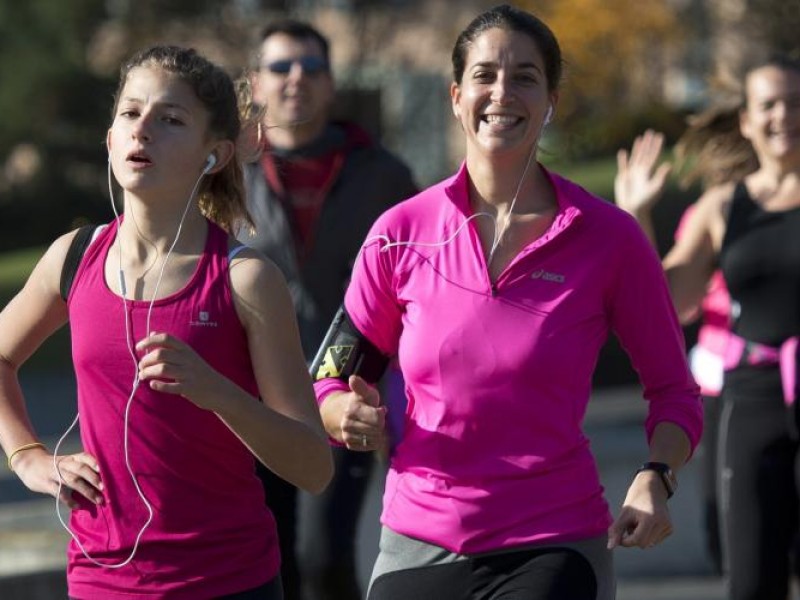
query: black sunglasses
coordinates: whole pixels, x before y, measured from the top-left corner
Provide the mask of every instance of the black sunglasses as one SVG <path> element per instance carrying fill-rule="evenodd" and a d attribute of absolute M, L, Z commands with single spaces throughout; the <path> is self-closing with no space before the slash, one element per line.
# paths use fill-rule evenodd
<path fill-rule="evenodd" d="M 288 74 L 294 64 L 299 64 L 304 72 L 309 75 L 313 75 L 328 71 L 329 67 L 328 63 L 323 57 L 313 56 L 303 56 L 298 58 L 278 60 L 260 65 L 262 70 L 267 70 L 276 74 Z"/>

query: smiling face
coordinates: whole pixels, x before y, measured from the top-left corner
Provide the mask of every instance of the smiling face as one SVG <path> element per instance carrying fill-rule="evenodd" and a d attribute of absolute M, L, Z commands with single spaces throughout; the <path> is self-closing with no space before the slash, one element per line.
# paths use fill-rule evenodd
<path fill-rule="evenodd" d="M 176 75 L 154 66 L 142 66 L 131 69 L 119 96 L 114 117 L 107 139 L 111 162 L 116 179 L 125 190 L 137 192 L 156 190 L 183 198 L 201 174 L 209 154 L 216 149 L 208 134 L 209 113 L 189 85 Z"/>
<path fill-rule="evenodd" d="M 548 113 L 553 110 L 557 99 L 557 94 L 548 88 L 544 63 L 540 50 L 532 38 L 521 32 L 500 28 L 492 28 L 479 35 L 470 45 L 467 53 L 462 81 L 451 85 L 452 108 L 466 135 L 468 156 L 474 152 L 490 155 L 512 152 L 527 156 L 536 145 Z"/>
<path fill-rule="evenodd" d="M 751 143 L 762 161 L 769 158 L 780 161 L 791 160 L 800 165 L 800 71 L 771 65 L 756 69 L 749 74 L 746 81 L 747 104 L 740 117 L 741 132 Z"/>

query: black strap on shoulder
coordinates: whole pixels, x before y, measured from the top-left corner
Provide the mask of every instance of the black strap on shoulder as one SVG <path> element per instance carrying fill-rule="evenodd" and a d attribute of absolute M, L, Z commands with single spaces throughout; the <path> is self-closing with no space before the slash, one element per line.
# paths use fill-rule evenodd
<path fill-rule="evenodd" d="M 76 273 L 84 253 L 90 242 L 96 226 L 92 224 L 88 224 L 79 228 L 68 249 L 62 269 L 60 284 L 60 294 L 62 299 L 66 302 Z"/>

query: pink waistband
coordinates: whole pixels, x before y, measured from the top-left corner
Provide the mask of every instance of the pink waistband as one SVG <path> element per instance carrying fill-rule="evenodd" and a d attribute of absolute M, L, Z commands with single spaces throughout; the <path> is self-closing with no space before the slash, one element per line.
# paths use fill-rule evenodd
<path fill-rule="evenodd" d="M 710 352 L 719 356 L 724 356 L 728 343 L 729 338 L 731 334 L 729 330 L 721 327 L 713 327 L 705 325 L 698 331 L 698 336 L 697 343 Z"/>
<path fill-rule="evenodd" d="M 796 399 L 797 391 L 797 353 L 800 336 L 790 337 L 777 348 L 749 341 L 733 333 L 729 333 L 723 360 L 724 369 L 727 371 L 742 365 L 767 365 L 778 364 L 780 368 L 784 399 L 787 405 L 793 404 Z"/>

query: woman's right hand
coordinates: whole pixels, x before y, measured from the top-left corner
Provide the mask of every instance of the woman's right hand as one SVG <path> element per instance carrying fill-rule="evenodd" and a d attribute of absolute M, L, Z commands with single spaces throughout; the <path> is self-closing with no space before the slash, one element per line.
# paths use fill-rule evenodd
<path fill-rule="evenodd" d="M 348 449 L 356 451 L 371 451 L 384 448 L 386 433 L 386 407 L 381 405 L 380 393 L 359 376 L 353 374 L 348 381 L 351 391 L 332 394 L 323 402 L 323 421 L 330 436 L 337 441 L 344 444 Z"/>
<path fill-rule="evenodd" d="M 42 449 L 34 449 L 18 455 L 13 462 L 14 471 L 27 488 L 35 492 L 46 494 L 56 497 L 71 509 L 79 508 L 80 504 L 73 496 L 73 492 L 80 494 L 94 504 L 103 504 L 103 484 L 100 477 L 98 464 L 94 457 L 84 452 L 58 457 L 58 470 L 54 469 L 53 456 Z M 59 471 L 63 484 L 59 492 Z"/>
<path fill-rule="evenodd" d="M 664 144 L 664 134 L 649 129 L 643 134 L 636 137 L 629 156 L 627 149 L 620 149 L 617 154 L 617 172 L 614 182 L 615 203 L 622 209 L 635 216 L 639 216 L 650 211 L 662 195 L 671 166 L 669 163 L 663 163 L 656 168 Z"/>

